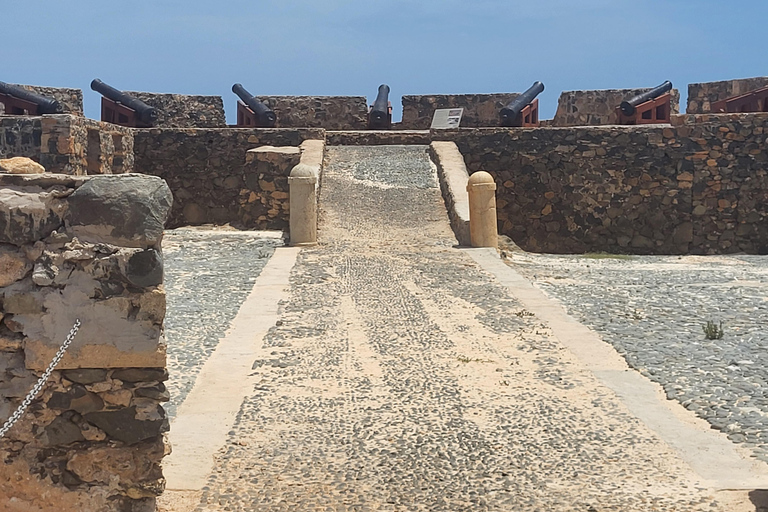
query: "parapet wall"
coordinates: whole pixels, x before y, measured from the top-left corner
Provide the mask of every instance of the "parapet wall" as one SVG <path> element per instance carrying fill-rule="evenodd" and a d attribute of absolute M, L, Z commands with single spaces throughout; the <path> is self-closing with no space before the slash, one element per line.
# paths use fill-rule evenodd
<path fill-rule="evenodd" d="M 686 113 L 691 114 L 704 114 L 712 112 L 711 107 L 713 103 L 735 96 L 746 93 L 752 90 L 768 86 L 768 77 L 754 77 L 756 78 L 739 79 L 705 83 L 693 83 L 688 85 L 688 101 Z"/>
<path fill-rule="evenodd" d="M 158 113 L 157 127 L 168 128 L 222 128 L 227 127 L 222 96 L 212 96 L 168 94 L 141 92 L 128 92 L 126 93 L 157 109 Z"/>
<path fill-rule="evenodd" d="M 456 141 L 470 171 L 483 170 L 490 172 L 497 182 L 497 205 L 500 233 L 508 235 L 526 251 L 561 253 L 606 252 L 656 254 L 768 253 L 768 114 L 679 116 L 673 126 L 660 126 L 461 130 L 434 130 L 432 139 Z"/>
<path fill-rule="evenodd" d="M 600 90 L 566 91 L 562 92 L 558 101 L 558 108 L 551 124 L 558 127 L 612 125 L 617 124 L 618 120 L 615 109 L 621 102 L 634 96 L 651 90 L 651 88 L 640 88 L 638 89 L 616 89 Z M 676 88 L 671 90 L 671 114 L 679 114 L 680 93 Z"/>
<path fill-rule="evenodd" d="M 464 108 L 460 125 L 469 128 L 491 127 L 500 126 L 500 110 L 510 102 L 519 96 L 519 93 L 496 93 L 494 94 L 465 94 L 443 95 L 407 95 L 402 97 L 403 115 L 399 128 L 406 130 L 425 130 L 430 128 L 435 109 Z"/>
<path fill-rule="evenodd" d="M 367 99 L 362 96 L 260 96 L 256 98 L 270 107 L 277 115 L 277 128 L 321 128 L 329 130 L 364 130 L 367 126 Z"/>
<path fill-rule="evenodd" d="M 281 179 L 290 169 L 289 164 L 281 161 L 290 156 L 276 156 L 270 171 L 265 171 L 255 156 L 246 162 L 248 150 L 267 145 L 299 147 L 306 140 L 324 140 L 324 131 L 319 129 L 134 129 L 135 168 L 137 172 L 159 176 L 166 180 L 172 190 L 175 200 L 169 221 L 169 226 L 229 223 L 236 227 L 254 229 L 281 229 L 286 225 L 287 197 L 287 177 L 284 184 Z"/>
<path fill-rule="evenodd" d="M 80 177 L 45 173 L 36 175 L 0 175 L 0 417 L 4 422 L 17 408 L 53 358 L 77 318 L 82 325 L 71 346 L 29 409 L 0 441 L 3 463 L 0 467 L 0 508 L 23 511 L 152 512 L 164 485 L 160 463 L 168 448 L 163 437 L 168 425 L 161 403 L 167 400 L 163 325 L 165 313 L 161 243 L 163 224 L 170 209 L 171 194 L 164 182 L 156 177 L 135 175 Z"/>
<path fill-rule="evenodd" d="M 97 174 L 117 174 L 131 172 L 133 168 L 133 137 L 131 129 L 78 116 L 62 114 L 63 115 L 27 116 L 0 116 L 0 158 L 19 156 L 31 158 L 44 166 L 48 172 L 76 175 Z"/>
<path fill-rule="evenodd" d="M 83 116 L 83 94 L 81 89 L 47 87 L 30 85 L 14 84 L 33 92 L 45 96 L 54 98 L 59 102 L 63 109 L 63 113 L 75 115 L 79 116 Z M 4 114 L 4 106 L 0 102 L 0 114 Z"/>

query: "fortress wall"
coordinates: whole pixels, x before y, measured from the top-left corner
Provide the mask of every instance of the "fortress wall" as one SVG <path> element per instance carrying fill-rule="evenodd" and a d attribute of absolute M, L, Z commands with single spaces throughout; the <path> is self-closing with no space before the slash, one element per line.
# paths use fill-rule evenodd
<path fill-rule="evenodd" d="M 711 113 L 711 104 L 735 96 L 746 93 L 752 90 L 768 86 L 768 77 L 756 77 L 752 78 L 731 80 L 703 83 L 693 83 L 688 85 L 688 103 L 686 113 L 691 114 L 702 114 Z"/>
<path fill-rule="evenodd" d="M 133 138 L 131 129 L 72 115 L 63 114 L 39 116 L 0 116 L 0 158 L 6 158 L 16 156 L 23 156 L 31 158 L 44 166 L 48 172 L 76 175 L 95 174 L 117 174 L 133 171 Z"/>
<path fill-rule="evenodd" d="M 104 512 L 152 512 L 164 485 L 160 463 L 168 452 L 163 433 L 169 428 L 161 403 L 167 400 L 163 325 L 165 313 L 161 243 L 163 224 L 170 209 L 171 194 L 166 184 L 157 177 L 131 175 L 86 177 L 45 173 L 34 175 L 0 175 L 0 417 L 3 422 L 14 412 L 50 363 L 77 318 L 82 324 L 76 338 L 30 408 L 0 441 L 4 460 L 0 467 L 0 503 L 12 506 L 12 510 Z"/>
<path fill-rule="evenodd" d="M 403 114 L 402 122 L 398 124 L 398 129 L 413 130 L 426 130 L 430 128 L 435 109 L 454 108 L 464 108 L 461 123 L 461 127 L 475 128 L 499 126 L 500 120 L 499 112 L 507 104 L 519 96 L 519 93 L 498 93 L 494 94 L 475 94 L 407 95 L 402 97 Z"/>
<path fill-rule="evenodd" d="M 597 127 L 569 128 L 447 130 L 433 131 L 433 140 L 455 140 L 470 171 L 485 170 L 494 175 L 497 183 L 497 204 L 500 233 L 508 235 L 525 250 L 558 253 L 608 252 L 650 254 L 768 253 L 768 113 L 673 117 L 676 126 Z"/>
<path fill-rule="evenodd" d="M 367 99 L 362 96 L 258 96 L 257 99 L 270 107 L 275 113 L 277 117 L 276 128 L 322 128 L 328 130 L 364 130 L 367 126 L 367 116 L 368 108 Z"/>
<path fill-rule="evenodd" d="M 252 229 L 282 229 L 287 223 L 287 175 L 292 167 L 292 156 L 275 152 L 271 155 L 263 155 L 264 161 L 247 151 L 264 145 L 298 147 L 306 140 L 324 140 L 325 134 L 322 129 L 163 129 L 133 129 L 135 144 L 135 168 L 137 172 L 160 176 L 169 184 L 175 199 L 169 222 L 169 227 L 188 225 L 229 223 L 238 227 Z"/>
<path fill-rule="evenodd" d="M 168 128 L 222 128 L 227 127 L 223 102 L 222 96 L 183 95 L 179 94 L 168 94 L 141 92 L 134 92 L 126 91 L 129 95 L 157 109 L 158 115 L 157 127 Z"/>
<path fill-rule="evenodd" d="M 615 113 L 615 109 L 621 102 L 634 96 L 651 90 L 651 88 L 641 88 L 637 89 L 617 89 L 601 90 L 567 91 L 562 92 L 559 98 L 557 111 L 550 125 L 559 127 L 572 126 L 586 126 L 609 125 L 617 124 L 618 119 Z M 680 95 L 678 89 L 672 89 L 671 108 L 673 114 L 679 113 Z"/>
<path fill-rule="evenodd" d="M 63 109 L 63 113 L 75 115 L 79 116 L 83 116 L 83 94 L 81 89 L 63 88 L 38 86 L 30 85 L 14 84 L 38 94 L 56 99 L 61 105 Z M 0 103 L 0 114 L 4 114 L 4 106 Z"/>

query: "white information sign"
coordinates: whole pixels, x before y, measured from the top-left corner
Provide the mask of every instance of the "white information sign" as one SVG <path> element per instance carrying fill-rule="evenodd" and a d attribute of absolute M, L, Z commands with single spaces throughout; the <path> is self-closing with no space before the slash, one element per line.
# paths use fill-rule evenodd
<path fill-rule="evenodd" d="M 451 108 L 449 109 L 439 109 L 435 110 L 431 126 L 432 129 L 443 129 L 458 128 L 463 112 L 463 108 Z"/>

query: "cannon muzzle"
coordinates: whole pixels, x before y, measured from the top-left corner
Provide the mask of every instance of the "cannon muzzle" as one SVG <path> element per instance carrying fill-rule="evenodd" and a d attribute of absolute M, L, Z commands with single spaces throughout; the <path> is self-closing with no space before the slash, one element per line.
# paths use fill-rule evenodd
<path fill-rule="evenodd" d="M 626 116 L 632 116 L 635 112 L 635 107 L 650 100 L 654 99 L 671 90 L 673 86 L 670 81 L 665 81 L 664 83 L 644 93 L 635 96 L 621 103 L 620 106 L 621 112 Z"/>
<path fill-rule="evenodd" d="M 379 86 L 377 96 L 370 111 L 369 124 L 372 129 L 378 129 L 387 128 L 390 126 L 389 113 L 389 104 L 388 97 L 390 90 L 389 85 L 383 84 Z"/>
<path fill-rule="evenodd" d="M 276 114 L 266 105 L 262 102 L 259 101 L 244 88 L 241 83 L 237 83 L 232 86 L 232 90 L 251 110 L 255 114 L 257 122 L 257 127 L 265 127 L 270 128 L 275 126 L 277 118 Z"/>
<path fill-rule="evenodd" d="M 4 82 L 0 82 L 0 94 L 5 94 L 37 105 L 37 114 L 55 114 L 64 112 L 58 101 L 52 98 L 37 94 L 17 85 L 8 84 Z"/>
<path fill-rule="evenodd" d="M 112 101 L 117 102 L 135 111 L 137 118 L 144 124 L 150 126 L 156 122 L 157 118 L 157 113 L 156 109 L 139 100 L 128 95 L 110 86 L 99 79 L 94 79 L 91 83 L 91 89 L 101 94 Z"/>
<path fill-rule="evenodd" d="M 517 124 L 517 119 L 523 109 L 535 99 L 544 89 L 544 84 L 537 80 L 533 85 L 519 96 L 500 110 L 501 126 L 515 126 Z"/>

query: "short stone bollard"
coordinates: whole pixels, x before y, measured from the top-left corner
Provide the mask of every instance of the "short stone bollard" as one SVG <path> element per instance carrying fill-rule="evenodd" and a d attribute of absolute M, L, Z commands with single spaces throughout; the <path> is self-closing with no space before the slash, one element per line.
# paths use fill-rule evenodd
<path fill-rule="evenodd" d="M 289 211 L 290 246 L 304 246 L 315 245 L 317 241 L 317 193 L 318 173 L 315 167 L 306 164 L 298 163 L 291 171 L 289 181 L 290 204 Z"/>
<path fill-rule="evenodd" d="M 495 195 L 496 185 L 492 176 L 484 171 L 479 171 L 472 174 L 469 178 L 467 187 L 470 215 L 470 238 L 472 247 L 497 247 L 498 239 L 496 206 Z"/>

